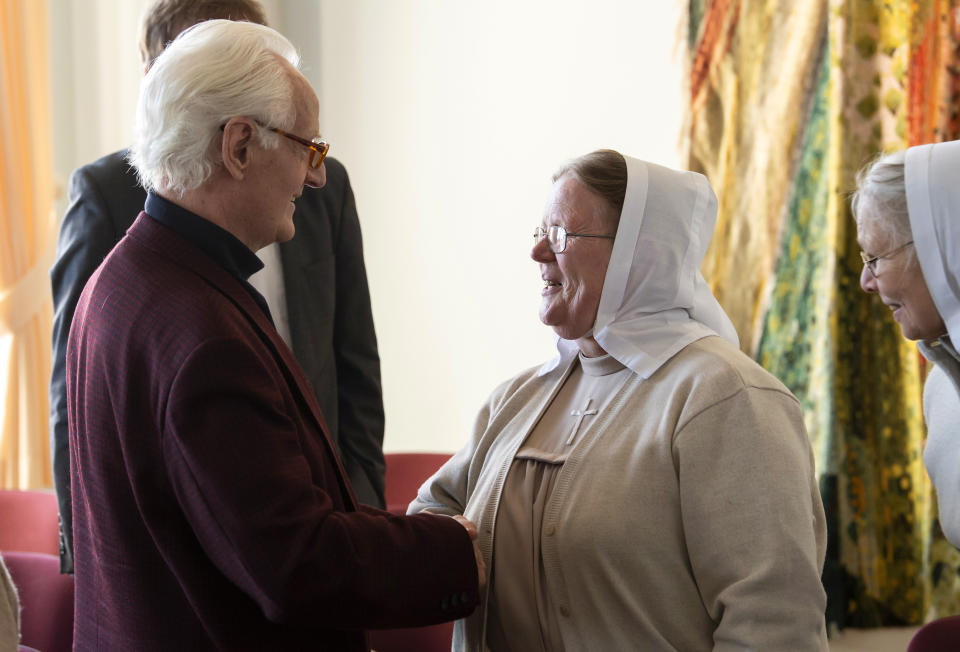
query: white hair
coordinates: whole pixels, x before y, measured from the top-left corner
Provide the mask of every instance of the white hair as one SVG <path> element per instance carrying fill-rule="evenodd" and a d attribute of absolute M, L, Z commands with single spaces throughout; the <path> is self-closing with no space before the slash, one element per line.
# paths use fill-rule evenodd
<path fill-rule="evenodd" d="M 894 244 L 910 241 L 912 237 L 906 194 L 905 173 L 905 150 L 880 156 L 863 168 L 857 175 L 857 189 L 851 199 L 851 209 L 858 228 L 867 223 L 886 233 Z"/>
<path fill-rule="evenodd" d="M 221 127 L 232 117 L 246 116 L 265 127 L 291 128 L 297 119 L 291 71 L 299 68 L 299 56 L 293 45 L 279 33 L 263 25 L 225 20 L 210 20 L 198 24 L 185 31 L 159 56 L 142 81 L 136 115 L 134 136 L 129 159 L 136 168 L 141 184 L 150 191 L 165 187 L 182 194 L 204 184 L 220 161 L 217 145 Z M 257 137 L 261 146 L 271 150 L 279 144 L 279 137 L 266 129 L 257 129 Z"/>

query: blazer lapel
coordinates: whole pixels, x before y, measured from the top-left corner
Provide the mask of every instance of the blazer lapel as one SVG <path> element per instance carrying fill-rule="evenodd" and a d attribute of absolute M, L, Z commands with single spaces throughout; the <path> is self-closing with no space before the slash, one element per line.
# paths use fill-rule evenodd
<path fill-rule="evenodd" d="M 297 362 L 273 325 L 245 288 L 227 272 L 185 239 L 141 212 L 128 234 L 154 251 L 192 270 L 223 294 L 256 326 L 262 341 L 271 348 L 275 356 L 283 362 L 283 370 L 288 376 L 303 402 L 313 416 L 322 434 L 329 453 L 334 461 L 338 474 L 338 481 L 350 508 L 355 510 L 358 503 L 338 455 L 330 437 L 329 430 L 310 385 Z"/>

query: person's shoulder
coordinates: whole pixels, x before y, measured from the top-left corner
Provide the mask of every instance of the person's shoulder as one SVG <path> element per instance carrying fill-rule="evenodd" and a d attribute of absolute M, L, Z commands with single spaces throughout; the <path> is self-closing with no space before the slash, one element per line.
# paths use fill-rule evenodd
<path fill-rule="evenodd" d="M 326 169 L 327 185 L 333 184 L 339 186 L 349 183 L 349 177 L 344 164 L 335 158 L 328 156 L 324 162 Z"/>
<path fill-rule="evenodd" d="M 495 407 L 501 406 L 507 401 L 519 398 L 524 401 L 545 386 L 556 382 L 566 373 L 567 363 L 562 363 L 555 368 L 545 373 L 541 373 L 542 364 L 537 365 L 524 369 L 513 376 L 503 381 L 490 393 L 490 404 Z"/>
<path fill-rule="evenodd" d="M 75 175 L 79 173 L 99 179 L 136 178 L 136 170 L 127 159 L 130 150 L 124 149 L 103 156 L 96 160 L 79 167 L 74 173 Z"/>
<path fill-rule="evenodd" d="M 727 394 L 731 395 L 746 389 L 754 389 L 774 391 L 796 400 L 786 386 L 777 378 L 740 350 L 719 336 L 709 336 L 698 340 L 686 346 L 665 365 L 666 376 L 673 378 L 674 382 L 690 385 L 692 390 L 705 391 L 718 395 Z"/>

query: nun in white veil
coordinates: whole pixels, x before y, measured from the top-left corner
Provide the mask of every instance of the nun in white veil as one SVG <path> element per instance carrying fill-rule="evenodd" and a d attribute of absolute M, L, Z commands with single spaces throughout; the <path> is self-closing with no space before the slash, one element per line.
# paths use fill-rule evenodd
<path fill-rule="evenodd" d="M 948 540 L 960 547 L 960 353 L 960 192 L 960 140 L 914 147 L 879 158 L 861 173 L 853 204 L 864 265 L 860 279 L 863 290 L 877 294 L 891 310 L 905 337 L 917 341 L 920 352 L 935 365 L 925 382 L 923 403 L 928 435 L 923 459 L 937 492 L 941 526 Z"/>
<path fill-rule="evenodd" d="M 544 280 L 539 317 L 557 333 L 558 356 L 501 384 L 482 408 L 469 443 L 423 485 L 409 510 L 464 515 L 478 524 L 480 549 L 491 575 L 483 606 L 455 627 L 454 650 L 826 650 L 825 595 L 820 580 L 825 551 L 825 524 L 810 448 L 798 402 L 782 384 L 738 350 L 737 334 L 698 270 L 716 221 L 716 198 L 703 175 L 676 171 L 603 150 L 576 159 L 558 170 L 531 254 Z"/>
<path fill-rule="evenodd" d="M 859 284 L 867 293 L 875 293 L 891 311 L 905 338 L 917 341 L 920 352 L 934 364 L 924 385 L 923 406 L 927 435 L 923 458 L 938 497 L 940 525 L 948 541 L 960 547 L 960 352 L 960 184 L 956 183 L 960 170 L 960 140 L 914 147 L 881 157 L 861 171 L 852 204 L 863 263 Z M 919 630 L 908 647 L 910 651 L 955 649 L 960 630 L 960 615 L 932 621 Z"/>

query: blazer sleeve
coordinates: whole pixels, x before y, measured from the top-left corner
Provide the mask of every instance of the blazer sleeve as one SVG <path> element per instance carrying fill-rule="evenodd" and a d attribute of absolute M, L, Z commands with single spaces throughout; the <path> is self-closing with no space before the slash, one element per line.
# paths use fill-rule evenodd
<path fill-rule="evenodd" d="M 205 552 L 230 580 L 256 602 L 272 622 L 359 629 L 421 625 L 463 617 L 478 603 L 477 569 L 470 537 L 455 520 L 435 515 L 401 517 L 367 508 L 352 513 L 338 509 L 326 486 L 336 480 L 318 481 L 317 468 L 312 468 L 304 448 L 315 440 L 298 429 L 295 410 L 272 369 L 244 342 L 229 337 L 201 343 L 184 361 L 171 384 L 164 413 L 163 462 L 177 500 Z"/>
<path fill-rule="evenodd" d="M 66 351 L 69 332 L 78 299 L 88 279 L 119 239 L 109 215 L 109 209 L 97 180 L 87 166 L 76 170 L 71 176 L 68 187 L 69 206 L 59 229 L 56 260 L 50 271 L 54 312 L 52 334 L 52 369 L 49 392 L 50 414 L 50 444 L 54 482 L 61 522 L 61 572 L 73 572 L 70 471 L 67 424 L 66 368 Z"/>
<path fill-rule="evenodd" d="M 364 503 L 381 507 L 385 505 L 384 491 L 385 463 L 382 449 L 384 430 L 384 418 L 379 357 L 363 254 L 362 236 L 354 195 L 345 170 L 342 195 L 336 199 L 340 210 L 339 230 L 335 233 L 336 285 L 336 300 L 334 332 L 334 349 L 336 361 L 338 394 L 338 441 L 343 463 L 358 499 Z"/>

